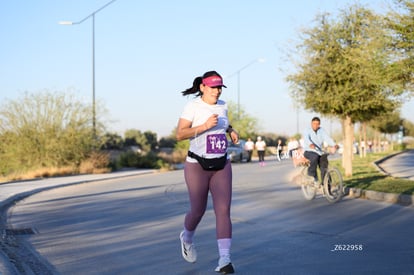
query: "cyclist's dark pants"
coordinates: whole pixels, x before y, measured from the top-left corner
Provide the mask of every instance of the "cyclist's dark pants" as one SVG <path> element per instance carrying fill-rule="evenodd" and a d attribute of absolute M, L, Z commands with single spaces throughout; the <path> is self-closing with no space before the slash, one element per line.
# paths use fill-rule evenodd
<path fill-rule="evenodd" d="M 321 178 L 322 176 L 321 182 L 322 182 L 327 170 L 328 166 L 328 155 L 324 154 L 321 156 L 318 154 L 314 152 L 309 151 L 305 151 L 304 154 L 305 158 L 307 158 L 310 162 L 310 164 L 308 170 L 308 175 L 314 177 L 315 180 L 318 181 L 317 173 L 317 169 L 318 165 L 321 171 Z"/>

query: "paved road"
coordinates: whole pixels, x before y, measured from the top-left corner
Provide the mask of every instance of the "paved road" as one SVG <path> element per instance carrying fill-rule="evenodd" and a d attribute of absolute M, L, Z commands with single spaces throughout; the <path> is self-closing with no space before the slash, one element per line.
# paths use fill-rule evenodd
<path fill-rule="evenodd" d="M 15 229 L 32 229 L 36 233 L 15 236 L 17 244 L 27 246 L 32 253 L 25 256 L 34 262 L 43 264 L 42 271 L 48 269 L 54 274 L 212 274 L 217 260 L 217 251 L 214 233 L 214 216 L 210 206 L 197 232 L 196 240 L 200 258 L 196 264 L 189 264 L 181 258 L 178 237 L 182 225 L 183 215 L 187 207 L 187 196 L 181 170 L 169 173 L 149 174 L 64 187 L 39 193 L 17 203 L 8 213 L 8 224 Z M 329 204 L 322 196 L 310 202 L 304 200 L 298 187 L 289 182 L 294 169 L 289 162 L 277 163 L 272 161 L 265 167 L 260 167 L 255 163 L 234 165 L 234 192 L 232 214 L 234 231 L 233 242 L 233 260 L 238 274 L 414 274 L 414 243 L 411 238 L 414 227 L 414 208 L 379 202 L 347 198 L 336 204 Z"/>

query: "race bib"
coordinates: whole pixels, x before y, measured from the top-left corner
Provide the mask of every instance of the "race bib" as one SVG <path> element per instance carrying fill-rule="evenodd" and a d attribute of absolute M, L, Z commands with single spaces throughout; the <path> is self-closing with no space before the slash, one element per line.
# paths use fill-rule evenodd
<path fill-rule="evenodd" d="M 225 134 L 213 134 L 211 135 L 207 135 L 206 148 L 206 153 L 209 154 L 222 154 L 226 153 L 227 147 L 227 139 Z"/>

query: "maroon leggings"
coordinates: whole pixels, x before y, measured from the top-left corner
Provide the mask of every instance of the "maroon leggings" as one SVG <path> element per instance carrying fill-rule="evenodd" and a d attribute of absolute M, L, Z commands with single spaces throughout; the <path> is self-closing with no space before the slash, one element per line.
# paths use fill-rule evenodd
<path fill-rule="evenodd" d="M 230 216 L 230 211 L 232 192 L 232 175 L 231 162 L 228 160 L 224 168 L 218 171 L 207 171 L 203 169 L 199 163 L 195 163 L 185 162 L 184 175 L 188 190 L 190 203 L 190 211 L 185 215 L 184 225 L 187 230 L 192 231 L 196 229 L 206 210 L 208 199 L 208 192 L 210 191 L 212 197 L 214 210 L 216 218 L 216 233 L 217 239 L 230 238 L 232 237 L 232 226 Z"/>

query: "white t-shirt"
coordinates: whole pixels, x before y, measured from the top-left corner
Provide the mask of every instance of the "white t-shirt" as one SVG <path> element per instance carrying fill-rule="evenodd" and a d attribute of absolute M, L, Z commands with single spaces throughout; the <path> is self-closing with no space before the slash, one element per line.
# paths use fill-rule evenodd
<path fill-rule="evenodd" d="M 190 138 L 190 146 L 189 150 L 198 155 L 205 158 L 215 158 L 223 156 L 227 151 L 227 142 L 226 131 L 229 125 L 227 114 L 228 110 L 227 104 L 219 99 L 215 105 L 211 105 L 206 103 L 199 97 L 189 102 L 185 106 L 180 118 L 193 122 L 191 127 L 195 127 L 204 124 L 211 115 L 218 114 L 218 124 L 214 127 L 202 133 L 198 133 L 195 137 Z M 187 156 L 187 161 L 192 162 L 197 162 L 197 160 Z"/>
<path fill-rule="evenodd" d="M 264 140 L 259 140 L 261 141 L 256 141 L 255 145 L 258 152 L 259 151 L 264 151 L 266 146 L 266 144 Z"/>
<path fill-rule="evenodd" d="M 252 141 L 247 141 L 245 144 L 245 150 L 252 151 L 254 148 L 254 142 Z"/>
<path fill-rule="evenodd" d="M 298 149 L 296 148 L 300 147 L 299 142 L 296 140 L 292 140 L 288 142 L 288 150 Z"/>

